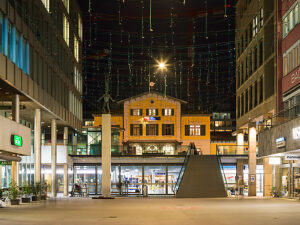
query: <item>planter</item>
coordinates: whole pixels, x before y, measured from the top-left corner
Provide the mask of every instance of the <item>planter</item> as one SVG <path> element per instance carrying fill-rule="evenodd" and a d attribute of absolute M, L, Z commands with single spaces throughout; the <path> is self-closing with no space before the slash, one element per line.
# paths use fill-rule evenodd
<path fill-rule="evenodd" d="M 22 203 L 30 203 L 30 198 L 28 197 L 24 197 L 20 200 L 22 200 Z"/>
<path fill-rule="evenodd" d="M 47 200 L 47 196 L 43 195 L 41 197 L 40 195 L 40 200 Z"/>
<path fill-rule="evenodd" d="M 20 203 L 20 199 L 11 200 L 13 199 L 10 200 L 12 206 L 13 205 L 19 205 Z"/>
<path fill-rule="evenodd" d="M 33 197 L 32 195 L 32 201 L 39 201 L 39 197 L 34 195 Z"/>

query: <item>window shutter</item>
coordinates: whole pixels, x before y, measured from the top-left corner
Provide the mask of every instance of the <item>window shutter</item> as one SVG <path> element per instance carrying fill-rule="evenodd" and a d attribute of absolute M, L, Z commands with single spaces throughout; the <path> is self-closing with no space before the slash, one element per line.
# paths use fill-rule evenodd
<path fill-rule="evenodd" d="M 174 124 L 171 124 L 171 135 L 174 135 Z"/>
<path fill-rule="evenodd" d="M 201 129 L 200 133 L 201 131 L 201 136 L 205 136 L 206 134 L 206 126 L 205 125 L 201 125 Z"/>
<path fill-rule="evenodd" d="M 144 135 L 143 134 L 143 125 L 142 124 L 138 125 L 140 126 L 140 136 Z"/>
<path fill-rule="evenodd" d="M 189 136 L 190 135 L 190 131 L 189 133 L 190 129 L 190 126 L 189 125 L 185 125 L 185 136 Z"/>
<path fill-rule="evenodd" d="M 149 109 L 146 109 L 146 115 L 149 116 Z"/>
<path fill-rule="evenodd" d="M 174 116 L 174 109 L 171 109 L 171 115 Z"/>
<path fill-rule="evenodd" d="M 165 133 L 165 124 L 162 124 L 162 134 L 164 137 Z"/>
<path fill-rule="evenodd" d="M 149 136 L 149 124 L 146 124 L 146 135 Z"/>
<path fill-rule="evenodd" d="M 130 115 L 133 116 L 133 109 L 130 109 Z"/>
<path fill-rule="evenodd" d="M 143 110 L 142 109 L 138 110 L 140 111 L 140 116 L 144 115 L 143 114 Z"/>
<path fill-rule="evenodd" d="M 130 135 L 133 136 L 133 124 L 130 124 Z"/>
<path fill-rule="evenodd" d="M 165 109 L 162 109 L 162 116 L 166 115 L 165 114 Z"/>
<path fill-rule="evenodd" d="M 158 109 L 155 109 L 155 115 L 158 116 Z"/>
<path fill-rule="evenodd" d="M 155 128 L 156 136 L 158 136 L 158 124 L 155 124 Z"/>

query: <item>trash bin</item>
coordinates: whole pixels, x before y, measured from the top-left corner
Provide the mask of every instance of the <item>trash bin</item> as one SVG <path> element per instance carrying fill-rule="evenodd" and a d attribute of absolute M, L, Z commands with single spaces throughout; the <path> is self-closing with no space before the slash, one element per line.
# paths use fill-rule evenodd
<path fill-rule="evenodd" d="M 147 185 L 143 185 L 143 197 L 148 197 L 148 186 Z"/>

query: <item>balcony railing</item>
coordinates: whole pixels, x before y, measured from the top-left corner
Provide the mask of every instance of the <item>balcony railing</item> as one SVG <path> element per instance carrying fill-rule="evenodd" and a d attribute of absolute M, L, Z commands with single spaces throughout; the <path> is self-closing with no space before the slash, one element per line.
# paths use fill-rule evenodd
<path fill-rule="evenodd" d="M 219 155 L 248 155 L 248 145 L 217 145 L 216 148 L 216 154 Z"/>
<path fill-rule="evenodd" d="M 259 133 L 269 129 L 275 126 L 277 126 L 292 120 L 300 116 L 300 105 L 296 105 L 286 110 L 284 110 L 262 121 L 258 124 L 258 131 Z"/>
<path fill-rule="evenodd" d="M 161 149 L 159 149 L 155 151 L 145 151 L 147 150 L 138 151 L 135 149 L 131 147 L 118 145 L 112 145 L 111 148 L 111 152 L 112 156 L 184 156 L 188 153 L 189 146 L 182 146 L 178 147 L 173 151 L 165 151 Z M 93 144 L 85 146 L 81 145 L 69 145 L 68 148 L 68 154 L 71 156 L 101 156 L 102 154 L 102 148 L 101 144 Z"/>

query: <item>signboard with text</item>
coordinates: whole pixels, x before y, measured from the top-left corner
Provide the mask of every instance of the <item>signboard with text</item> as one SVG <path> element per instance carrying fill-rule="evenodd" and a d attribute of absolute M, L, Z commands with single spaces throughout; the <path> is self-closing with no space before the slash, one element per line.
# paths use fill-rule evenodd
<path fill-rule="evenodd" d="M 299 84 L 300 84 L 300 68 L 299 66 L 287 75 L 283 77 L 282 82 L 282 89 L 283 93 L 287 92 L 289 90 Z"/>
<path fill-rule="evenodd" d="M 289 154 L 285 155 L 285 160 L 300 160 L 300 155 L 294 154 Z"/>
<path fill-rule="evenodd" d="M 11 135 L 11 144 L 18 147 L 22 147 L 23 141 L 21 136 L 17 135 Z"/>

